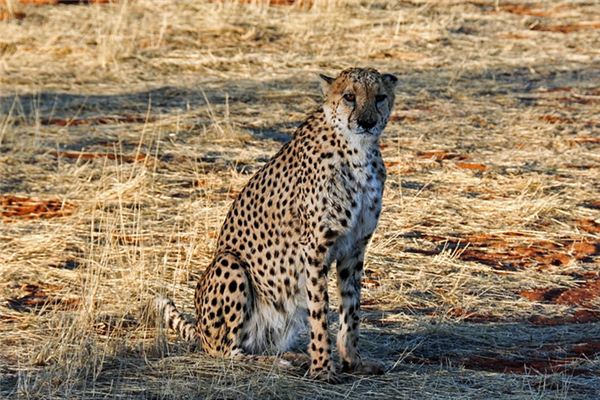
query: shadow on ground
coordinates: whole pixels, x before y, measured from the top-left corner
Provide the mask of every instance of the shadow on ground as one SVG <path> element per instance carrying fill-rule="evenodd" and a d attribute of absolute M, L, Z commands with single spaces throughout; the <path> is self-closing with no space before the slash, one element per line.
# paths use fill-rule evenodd
<path fill-rule="evenodd" d="M 151 113 L 173 114 L 212 104 L 266 104 L 283 101 L 271 95 L 304 89 L 306 94 L 301 95 L 319 101 L 319 92 L 316 76 L 309 82 L 296 79 L 262 81 L 244 80 L 231 82 L 196 84 L 186 88 L 167 86 L 131 93 L 109 94 L 75 94 L 64 92 L 21 93 L 0 97 L 0 114 L 20 116 L 26 122 L 38 117 L 42 124 L 69 124 L 63 120 L 89 119 L 90 124 L 103 124 L 125 122 L 144 122 L 150 108 Z M 418 92 L 435 99 L 452 99 L 454 92 L 466 93 L 477 98 L 489 96 L 508 96 L 516 99 L 521 106 L 535 106 L 537 97 L 527 95 L 541 88 L 550 91 L 560 88 L 597 88 L 600 80 L 600 68 L 549 70 L 539 65 L 538 72 L 522 67 L 476 72 L 467 71 L 457 79 L 453 79 L 454 69 L 441 69 L 433 71 L 399 72 L 398 94 L 402 102 L 399 107 L 409 108 L 415 102 L 410 98 Z M 292 109 L 298 108 L 297 102 L 287 100 L 284 105 Z M 273 135 L 277 135 L 277 127 L 290 124 L 273 124 Z M 72 121 L 70 127 L 78 124 Z"/>

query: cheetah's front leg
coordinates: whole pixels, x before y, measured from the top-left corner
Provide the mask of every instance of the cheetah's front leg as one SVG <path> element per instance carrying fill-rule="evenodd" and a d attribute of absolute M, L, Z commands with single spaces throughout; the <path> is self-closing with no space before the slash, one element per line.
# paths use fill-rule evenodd
<path fill-rule="evenodd" d="M 366 239 L 352 251 L 353 252 L 337 260 L 337 268 L 338 288 L 340 297 L 339 322 L 339 329 L 337 337 L 337 346 L 342 362 L 342 370 L 346 372 L 352 372 L 360 374 L 380 374 L 384 371 L 378 363 L 362 360 L 358 351 L 360 298 L 361 281 L 363 270 L 365 250 L 368 239 Z"/>
<path fill-rule="evenodd" d="M 310 342 L 308 350 L 311 360 L 311 364 L 309 373 L 312 378 L 325 380 L 334 383 L 340 381 L 336 375 L 335 367 L 331 358 L 331 352 L 330 341 L 328 331 L 328 303 L 327 280 L 327 267 L 324 262 L 318 258 L 309 258 L 306 270 L 306 275 L 307 281 L 306 286 L 308 302 L 308 308 L 310 328 Z"/>

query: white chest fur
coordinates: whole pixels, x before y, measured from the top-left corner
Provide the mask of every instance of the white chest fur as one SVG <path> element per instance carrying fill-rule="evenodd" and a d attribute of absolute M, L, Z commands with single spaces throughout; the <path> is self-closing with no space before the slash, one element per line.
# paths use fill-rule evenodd
<path fill-rule="evenodd" d="M 382 205 L 382 199 L 385 177 L 382 173 L 383 169 L 383 163 L 378 151 L 373 153 L 357 168 L 355 168 L 355 175 L 358 179 L 355 183 L 358 190 L 354 199 L 357 205 L 349 229 L 345 235 L 339 237 L 329 254 L 329 260 L 331 261 L 345 256 L 362 245 L 360 243 L 371 236 L 376 228 L 381 211 Z"/>
<path fill-rule="evenodd" d="M 358 240 L 371 235 L 375 229 L 381 212 L 384 181 L 379 177 L 375 167 L 369 164 L 367 178 L 360 197 L 360 210 L 355 228 Z"/>

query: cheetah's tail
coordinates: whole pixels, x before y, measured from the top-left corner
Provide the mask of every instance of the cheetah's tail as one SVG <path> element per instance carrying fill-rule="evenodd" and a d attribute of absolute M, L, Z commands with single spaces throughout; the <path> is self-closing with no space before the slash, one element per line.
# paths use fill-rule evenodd
<path fill-rule="evenodd" d="M 172 300 L 162 296 L 159 296 L 155 298 L 154 302 L 158 316 L 169 328 L 174 329 L 185 341 L 198 343 L 199 342 L 196 328 L 192 322 L 188 321 L 185 317 L 176 307 Z"/>

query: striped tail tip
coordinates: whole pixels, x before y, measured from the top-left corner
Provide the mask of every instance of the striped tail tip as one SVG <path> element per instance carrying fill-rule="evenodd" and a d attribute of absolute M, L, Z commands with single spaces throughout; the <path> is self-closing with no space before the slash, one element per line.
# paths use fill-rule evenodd
<path fill-rule="evenodd" d="M 173 301 L 163 296 L 157 296 L 154 301 L 159 318 L 163 321 L 165 325 L 174 330 L 186 341 L 191 342 L 198 342 L 198 337 L 196 329 L 193 323 L 187 320 L 183 314 L 177 309 Z"/>

